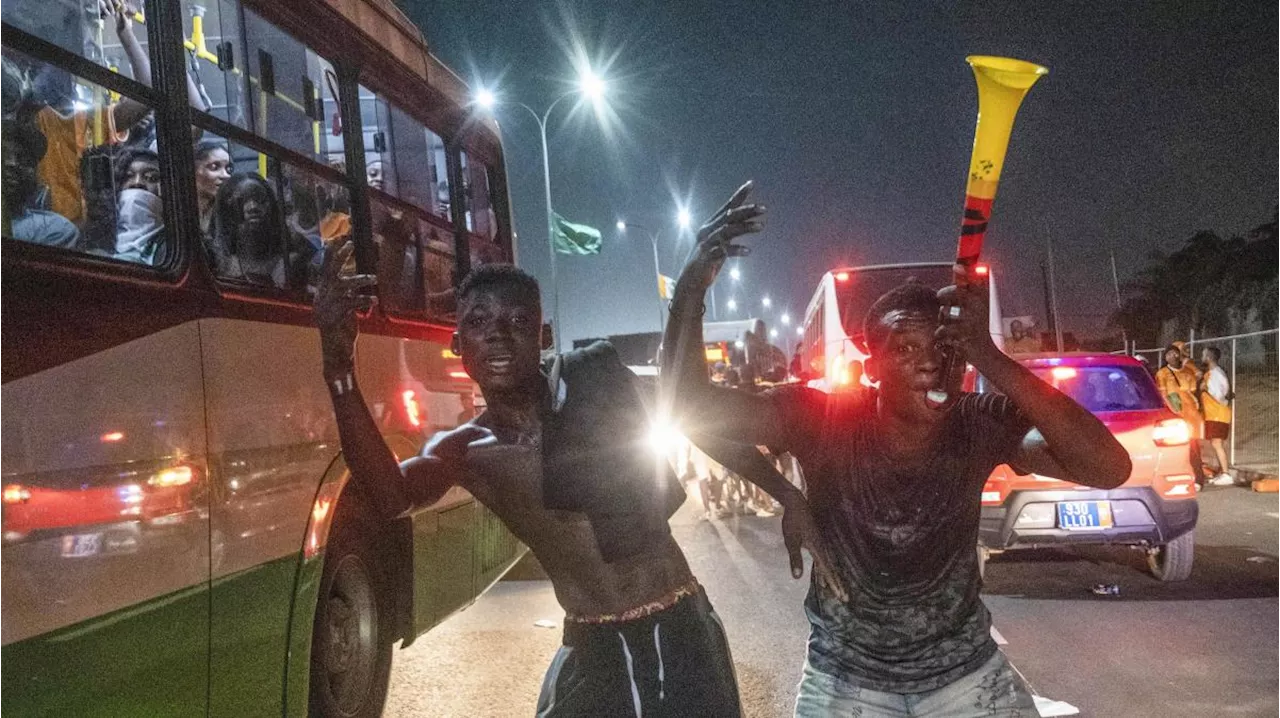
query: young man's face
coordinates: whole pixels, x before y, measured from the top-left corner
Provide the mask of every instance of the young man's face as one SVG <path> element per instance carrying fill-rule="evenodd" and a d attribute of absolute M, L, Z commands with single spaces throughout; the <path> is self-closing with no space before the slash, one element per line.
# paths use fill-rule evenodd
<path fill-rule="evenodd" d="M 1207 349 L 1202 352 L 1201 363 L 1208 364 L 1215 361 L 1210 351 Z"/>
<path fill-rule="evenodd" d="M 497 286 L 477 289 L 460 301 L 457 337 L 458 349 L 468 375 L 479 384 L 483 393 L 510 391 L 529 387 L 531 382 L 540 381 L 541 321 L 540 307 L 529 305 L 528 299 L 513 287 Z"/>
<path fill-rule="evenodd" d="M 1181 353 L 1175 349 L 1171 349 L 1165 353 L 1165 363 L 1175 369 L 1177 369 L 1181 367 L 1183 359 Z"/>
<path fill-rule="evenodd" d="M 890 329 L 888 336 L 874 351 L 867 364 L 868 375 L 881 383 L 882 392 L 891 394 L 904 392 L 921 393 L 927 392 L 935 386 L 942 368 L 942 357 L 936 346 L 934 334 L 938 327 L 937 322 L 920 315 L 892 312 L 882 320 Z"/>

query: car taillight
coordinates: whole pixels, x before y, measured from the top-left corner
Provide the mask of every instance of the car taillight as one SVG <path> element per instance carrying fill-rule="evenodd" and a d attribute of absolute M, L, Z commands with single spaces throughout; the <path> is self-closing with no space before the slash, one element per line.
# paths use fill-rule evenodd
<path fill-rule="evenodd" d="M 147 483 L 152 486 L 159 488 L 165 488 L 179 486 L 187 484 L 192 481 L 194 474 L 190 466 L 182 465 L 166 469 L 154 474 L 148 478 Z"/>
<path fill-rule="evenodd" d="M 840 272 L 835 275 L 836 280 L 841 282 L 848 281 L 850 277 L 849 272 Z"/>
<path fill-rule="evenodd" d="M 1160 495 L 1165 498 L 1194 498 L 1198 492 L 1193 476 L 1189 474 L 1179 474 L 1177 475 L 1167 475 L 1160 477 L 1160 481 L 1156 482 Z"/>
<path fill-rule="evenodd" d="M 988 479 L 983 488 L 981 495 L 981 504 L 985 506 L 998 506 L 1004 503 L 1006 486 L 1003 481 L 995 481 Z"/>
<path fill-rule="evenodd" d="M 30 491 L 21 485 L 17 484 L 12 484 L 4 487 L 3 492 L 3 504 L 15 504 L 24 503 L 30 500 L 31 496 Z"/>
<path fill-rule="evenodd" d="M 1159 421 L 1153 428 L 1152 437 L 1155 444 L 1159 446 L 1175 446 L 1189 443 L 1191 439 L 1190 425 L 1183 419 L 1178 418 Z"/>

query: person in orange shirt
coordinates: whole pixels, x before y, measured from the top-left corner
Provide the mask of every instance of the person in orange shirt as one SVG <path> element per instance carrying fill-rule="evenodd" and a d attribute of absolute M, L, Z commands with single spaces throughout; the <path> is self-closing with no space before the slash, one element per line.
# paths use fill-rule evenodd
<path fill-rule="evenodd" d="M 1190 460 L 1196 475 L 1197 484 L 1203 485 L 1205 474 L 1199 442 L 1203 421 L 1196 398 L 1197 372 L 1184 361 L 1182 352 L 1176 343 L 1169 346 L 1164 353 L 1164 366 L 1157 371 L 1155 378 L 1160 391 L 1170 405 L 1190 426 L 1192 439 L 1190 446 Z"/>
<path fill-rule="evenodd" d="M 1228 471 L 1229 465 L 1224 443 L 1229 435 L 1232 416 L 1230 401 L 1232 397 L 1229 379 L 1218 363 L 1221 357 L 1221 352 L 1217 347 L 1209 346 L 1204 348 L 1201 359 L 1205 367 L 1200 398 L 1203 407 L 1205 422 L 1204 435 L 1210 442 L 1218 460 L 1219 474 L 1209 482 L 1215 485 L 1234 485 L 1234 479 Z"/>

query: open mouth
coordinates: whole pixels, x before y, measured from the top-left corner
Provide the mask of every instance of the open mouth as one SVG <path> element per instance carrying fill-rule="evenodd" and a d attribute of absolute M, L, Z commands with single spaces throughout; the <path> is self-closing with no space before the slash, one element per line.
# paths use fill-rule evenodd
<path fill-rule="evenodd" d="M 511 354 L 495 354 L 486 358 L 484 362 L 486 368 L 493 374 L 502 374 L 509 373 L 513 364 L 513 358 Z"/>

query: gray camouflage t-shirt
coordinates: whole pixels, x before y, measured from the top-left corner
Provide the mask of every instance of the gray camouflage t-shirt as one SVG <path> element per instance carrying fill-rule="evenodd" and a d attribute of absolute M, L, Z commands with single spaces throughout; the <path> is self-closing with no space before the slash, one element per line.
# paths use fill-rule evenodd
<path fill-rule="evenodd" d="M 850 597 L 844 603 L 812 583 L 804 606 L 812 627 L 807 656 L 814 668 L 868 689 L 898 693 L 919 693 L 940 688 L 980 667 L 998 649 L 990 636 L 990 615 L 978 595 L 981 586 L 976 553 L 982 485 L 994 467 L 1011 459 L 1031 425 L 1006 396 L 995 394 L 963 394 L 950 409 L 931 456 L 922 457 L 916 469 L 893 465 L 884 451 L 876 428 L 875 391 L 852 395 L 829 395 L 803 387 L 784 387 L 767 393 L 777 408 L 786 449 L 797 457 L 805 473 L 812 513 Z"/>

